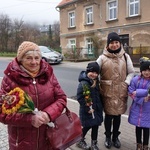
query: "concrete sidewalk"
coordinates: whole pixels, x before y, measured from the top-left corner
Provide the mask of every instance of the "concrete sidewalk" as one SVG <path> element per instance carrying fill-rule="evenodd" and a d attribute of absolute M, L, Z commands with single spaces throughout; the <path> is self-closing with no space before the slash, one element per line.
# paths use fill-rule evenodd
<path fill-rule="evenodd" d="M 136 149 L 135 138 L 135 130 L 134 132 L 135 127 L 134 126 L 129 124 L 126 115 L 122 115 L 122 120 L 120 129 L 121 133 L 119 137 L 122 145 L 120 149 L 121 150 L 134 150 Z M 8 150 L 7 130 L 7 126 L 0 123 L 0 150 Z M 108 150 L 104 145 L 105 137 L 104 132 L 104 128 L 103 124 L 101 125 L 99 129 L 98 142 L 100 150 Z M 68 99 L 68 108 L 72 111 L 78 114 L 79 110 L 79 105 L 77 101 L 70 99 Z M 87 143 L 91 144 L 90 132 L 90 130 L 87 134 L 86 139 Z M 70 147 L 71 150 L 80 150 L 80 148 L 77 148 L 75 144 Z M 112 146 L 111 150 L 115 150 L 116 148 Z"/>
<path fill-rule="evenodd" d="M 121 122 L 120 131 L 121 133 L 119 137 L 120 140 L 122 145 L 120 149 L 121 150 L 134 150 L 136 149 L 135 138 L 135 128 L 134 126 L 129 124 L 128 121 L 128 116 L 126 115 L 122 115 Z M 98 142 L 100 150 L 107 150 L 109 149 L 105 148 L 104 144 L 105 138 L 104 131 L 105 133 L 104 128 L 104 124 L 101 124 L 103 125 L 99 127 L 98 140 Z M 79 109 L 79 105 L 78 102 L 70 99 L 68 99 L 68 106 L 70 109 L 72 111 L 78 114 Z M 91 144 L 91 140 L 90 133 L 92 131 L 89 131 L 86 137 L 86 140 L 88 144 Z M 77 148 L 76 145 L 71 146 L 71 149 L 74 150 L 80 150 L 80 148 Z M 118 149 L 112 146 L 111 149 L 111 150 L 115 150 Z"/>

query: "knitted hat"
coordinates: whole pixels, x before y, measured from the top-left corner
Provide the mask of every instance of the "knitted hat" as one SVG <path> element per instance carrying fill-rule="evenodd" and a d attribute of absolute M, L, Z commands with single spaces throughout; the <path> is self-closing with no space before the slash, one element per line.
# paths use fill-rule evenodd
<path fill-rule="evenodd" d="M 100 68 L 97 62 L 92 62 L 88 64 L 87 67 L 86 71 L 87 73 L 90 72 L 95 72 L 99 74 L 100 70 Z"/>
<path fill-rule="evenodd" d="M 150 71 L 150 59 L 147 57 L 144 57 L 140 58 L 139 62 L 140 60 L 140 70 L 141 72 L 146 70 L 149 69 Z"/>
<path fill-rule="evenodd" d="M 21 61 L 21 60 L 25 54 L 29 51 L 36 51 L 40 53 L 41 54 L 40 50 L 38 45 L 32 42 L 26 41 L 24 41 L 19 47 L 17 53 L 17 60 L 20 61 Z"/>
<path fill-rule="evenodd" d="M 119 41 L 121 44 L 121 41 L 119 36 L 116 32 L 112 32 L 108 34 L 107 41 L 107 46 L 113 41 Z"/>

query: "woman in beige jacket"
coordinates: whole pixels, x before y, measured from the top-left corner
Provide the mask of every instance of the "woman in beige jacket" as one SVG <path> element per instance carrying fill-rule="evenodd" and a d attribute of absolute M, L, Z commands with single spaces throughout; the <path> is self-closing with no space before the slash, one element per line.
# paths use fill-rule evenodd
<path fill-rule="evenodd" d="M 120 148 L 121 144 L 118 138 L 118 136 L 120 133 L 119 129 L 121 121 L 121 114 L 124 114 L 127 108 L 127 100 L 128 96 L 127 92 L 127 88 L 130 83 L 130 81 L 134 75 L 134 69 L 130 56 L 126 53 L 125 52 L 121 45 L 121 41 L 119 36 L 117 33 L 113 32 L 108 35 L 107 42 L 107 46 L 102 55 L 101 54 L 97 60 L 97 62 L 100 67 L 100 90 L 103 98 L 105 117 L 105 122 L 104 120 L 105 130 L 106 139 L 105 142 L 105 146 L 106 148 L 110 148 L 113 141 L 113 145 L 117 148 Z M 111 132 L 111 127 L 113 123 L 113 128 Z M 111 137 L 111 133 L 112 135 L 112 140 Z"/>

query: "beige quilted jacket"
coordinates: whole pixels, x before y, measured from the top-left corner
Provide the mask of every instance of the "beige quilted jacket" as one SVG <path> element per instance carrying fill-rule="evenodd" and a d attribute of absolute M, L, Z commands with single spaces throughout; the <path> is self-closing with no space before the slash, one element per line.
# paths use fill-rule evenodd
<path fill-rule="evenodd" d="M 131 80 L 134 75 L 134 68 L 131 60 L 129 55 L 124 53 L 126 52 L 122 49 L 121 50 L 118 54 L 110 53 L 106 50 L 104 50 L 103 54 L 98 57 L 97 62 L 98 63 L 101 69 L 100 74 L 100 91 L 102 95 L 104 104 L 104 110 L 106 114 L 113 115 L 117 115 L 125 113 L 125 112 L 127 108 L 127 99 L 128 97 L 127 88 L 130 83 Z"/>

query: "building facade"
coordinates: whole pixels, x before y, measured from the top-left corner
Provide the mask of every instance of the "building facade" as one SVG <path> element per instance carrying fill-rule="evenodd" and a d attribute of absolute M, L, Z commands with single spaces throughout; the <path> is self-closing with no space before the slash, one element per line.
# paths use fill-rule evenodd
<path fill-rule="evenodd" d="M 134 55 L 135 62 L 143 55 L 147 55 L 149 58 L 150 50 L 150 17 L 149 13 L 150 0 L 62 0 L 56 8 L 60 11 L 60 38 L 62 51 L 64 55 L 75 51 L 77 57 L 81 57 L 83 58 L 91 55 L 96 56 L 101 53 L 105 46 L 108 33 L 113 31 L 118 33 L 122 41 L 122 43 L 125 49 L 131 56 Z"/>

